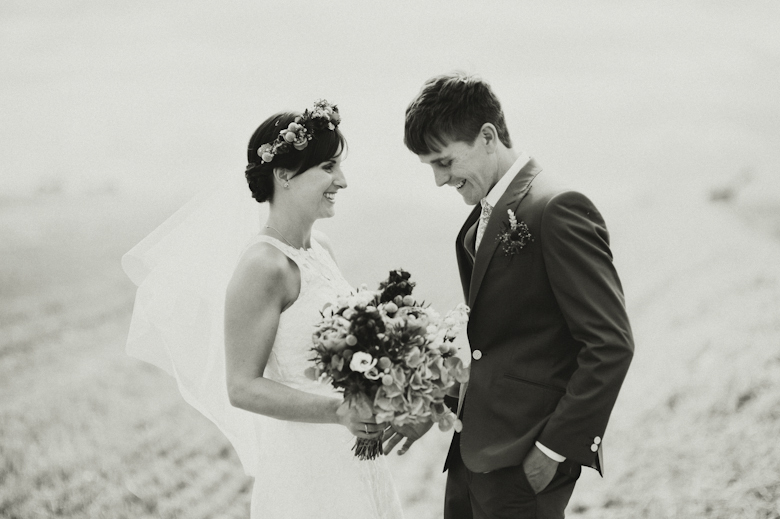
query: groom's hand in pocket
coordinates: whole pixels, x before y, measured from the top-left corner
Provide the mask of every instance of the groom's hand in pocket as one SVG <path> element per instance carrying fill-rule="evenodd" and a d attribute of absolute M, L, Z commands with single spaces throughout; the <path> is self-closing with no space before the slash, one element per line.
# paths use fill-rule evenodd
<path fill-rule="evenodd" d="M 398 451 L 398 455 L 403 455 L 411 446 L 411 445 L 425 434 L 433 425 L 433 421 L 428 421 L 423 423 L 400 426 L 391 426 L 385 434 L 384 447 L 384 454 L 387 455 L 393 450 L 400 441 L 405 439 L 404 443 Z"/>
<path fill-rule="evenodd" d="M 523 462 L 523 469 L 528 480 L 535 494 L 537 494 L 547 487 L 554 477 L 559 463 L 555 461 L 542 452 L 538 447 L 533 446 Z"/>

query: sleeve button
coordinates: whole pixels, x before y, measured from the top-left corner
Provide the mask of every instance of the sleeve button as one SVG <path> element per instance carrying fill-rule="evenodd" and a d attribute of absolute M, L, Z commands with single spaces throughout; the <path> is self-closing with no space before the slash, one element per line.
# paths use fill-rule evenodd
<path fill-rule="evenodd" d="M 482 352 L 479 350 L 474 350 L 472 353 L 472 358 L 475 360 L 480 360 L 482 357 Z"/>

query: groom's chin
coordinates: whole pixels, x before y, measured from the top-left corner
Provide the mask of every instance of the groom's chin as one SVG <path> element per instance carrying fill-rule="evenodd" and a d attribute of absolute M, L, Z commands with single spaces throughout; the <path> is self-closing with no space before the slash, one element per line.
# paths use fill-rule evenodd
<path fill-rule="evenodd" d="M 467 185 L 456 192 L 461 196 L 461 197 L 466 204 L 470 206 L 477 204 L 480 200 L 480 198 L 475 199 L 475 195 L 473 190 L 468 188 L 472 186 Z"/>
<path fill-rule="evenodd" d="M 479 199 L 475 200 L 472 200 L 468 193 L 459 193 L 461 196 L 465 204 L 472 206 L 476 205 L 479 201 Z"/>

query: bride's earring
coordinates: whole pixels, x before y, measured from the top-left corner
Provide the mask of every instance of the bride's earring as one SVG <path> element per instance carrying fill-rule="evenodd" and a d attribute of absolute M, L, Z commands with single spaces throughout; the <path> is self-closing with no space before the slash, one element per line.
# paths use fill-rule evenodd
<path fill-rule="evenodd" d="M 288 189 L 289 187 L 288 172 L 280 168 L 274 168 L 274 175 L 275 177 L 283 182 L 283 188 Z"/>

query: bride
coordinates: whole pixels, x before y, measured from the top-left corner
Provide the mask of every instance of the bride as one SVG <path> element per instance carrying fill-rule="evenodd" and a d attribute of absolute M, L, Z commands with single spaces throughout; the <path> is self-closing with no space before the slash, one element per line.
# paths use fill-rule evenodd
<path fill-rule="evenodd" d="M 338 127 L 341 118 L 336 107 L 320 100 L 303 113 L 284 112 L 276 114 L 261 124 L 250 139 L 245 177 L 254 200 L 269 204 L 266 224 L 244 244 L 231 273 L 220 285 L 218 269 L 205 267 L 192 257 L 190 262 L 199 264 L 210 294 L 222 287 L 224 326 L 221 337 L 213 328 L 202 325 L 219 315 L 214 301 L 204 301 L 203 293 L 190 293 L 203 303 L 195 306 L 186 294 L 176 293 L 176 300 L 200 309 L 178 319 L 168 317 L 150 325 L 149 308 L 158 307 L 141 294 L 153 274 L 133 280 L 140 284 L 127 352 L 163 367 L 177 378 L 183 397 L 216 423 L 234 445 L 248 474 L 255 476 L 251 507 L 251 518 L 402 518 L 401 507 L 384 458 L 362 462 L 350 451 L 355 438 L 377 438 L 388 425 L 360 419 L 356 410 L 338 411 L 343 398 L 327 384 L 309 380 L 303 373 L 309 365 L 312 332 L 324 305 L 352 289 L 337 267 L 327 238 L 312 229 L 315 220 L 333 216 L 337 193 L 348 186 L 340 165 L 346 143 Z M 153 342 L 138 339 L 141 328 L 169 328 L 188 320 L 188 331 L 162 332 L 165 355 L 152 351 Z M 156 284 L 170 286 L 172 274 L 181 272 L 178 264 L 165 275 L 158 275 Z M 158 237 L 144 248 L 147 257 L 159 254 Z M 193 251 L 183 251 L 178 237 L 172 241 L 179 253 L 168 255 L 182 258 Z M 203 259 L 205 263 L 230 261 L 222 246 L 220 260 Z M 125 270 L 132 276 L 130 258 L 125 257 Z M 217 219 L 220 210 L 213 207 L 207 212 Z M 224 232 L 211 231 L 213 239 L 221 239 Z M 178 286 L 183 290 L 193 282 L 184 280 Z M 203 225 L 213 225 L 209 217 L 202 217 Z M 213 351 L 225 348 L 221 360 Z M 163 290 L 158 286 L 145 292 L 158 293 Z M 158 261 L 150 271 L 161 271 Z"/>

